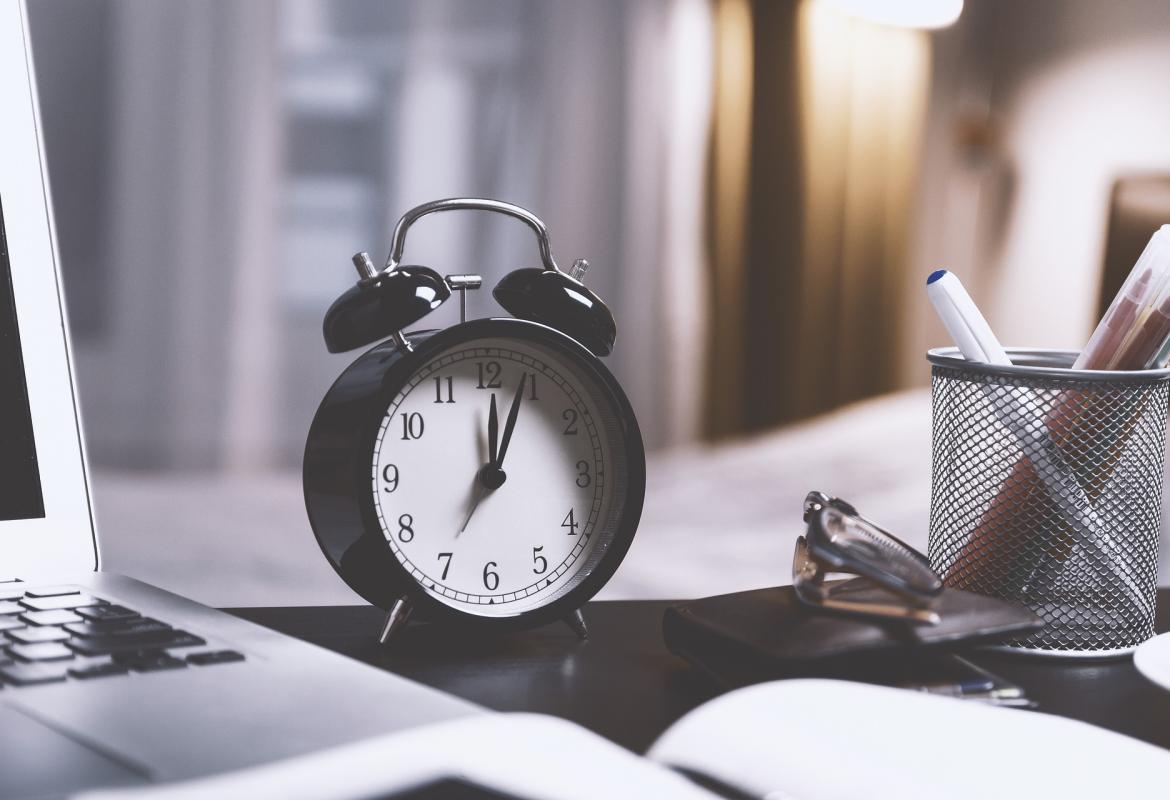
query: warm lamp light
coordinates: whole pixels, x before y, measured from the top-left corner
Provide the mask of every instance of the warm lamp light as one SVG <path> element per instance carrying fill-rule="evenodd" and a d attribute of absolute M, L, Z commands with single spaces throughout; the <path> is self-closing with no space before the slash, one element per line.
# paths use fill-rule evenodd
<path fill-rule="evenodd" d="M 963 8 L 963 0 L 825 0 L 830 4 L 850 14 L 876 23 L 905 28 L 932 29 L 947 27 L 957 20 Z"/>

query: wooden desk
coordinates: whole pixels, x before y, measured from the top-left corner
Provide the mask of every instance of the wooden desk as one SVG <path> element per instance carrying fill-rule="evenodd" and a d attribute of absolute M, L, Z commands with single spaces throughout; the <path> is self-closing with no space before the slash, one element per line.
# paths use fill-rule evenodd
<path fill-rule="evenodd" d="M 703 676 L 665 649 L 661 635 L 661 616 L 669 601 L 591 602 L 584 611 L 592 638 L 582 643 L 562 624 L 497 638 L 454 637 L 422 625 L 408 630 L 386 651 L 375 643 L 384 612 L 369 606 L 233 609 L 236 615 L 497 710 L 539 712 L 567 718 L 634 751 L 643 752 L 673 721 L 719 693 Z M 1129 659 L 1091 662 L 1055 661 L 1009 655 L 979 653 L 972 660 L 1022 686 L 1046 711 L 1082 720 L 1170 748 L 1170 694 L 1143 679 Z M 1170 629 L 1170 589 L 1159 590 L 1158 632 Z"/>

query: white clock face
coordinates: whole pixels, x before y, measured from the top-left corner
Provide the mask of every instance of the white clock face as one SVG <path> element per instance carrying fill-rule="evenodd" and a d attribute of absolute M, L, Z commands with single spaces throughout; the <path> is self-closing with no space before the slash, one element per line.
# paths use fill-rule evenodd
<path fill-rule="evenodd" d="M 463 611 L 482 616 L 511 616 L 548 604 L 576 586 L 599 560 L 614 535 L 614 499 L 623 493 L 626 471 L 612 416 L 616 413 L 594 380 L 557 351 L 525 340 L 493 338 L 473 341 L 442 351 L 416 372 L 389 405 L 378 430 L 372 462 L 374 508 L 384 536 L 400 563 L 431 597 Z M 495 425 L 491 422 L 494 397 Z"/>

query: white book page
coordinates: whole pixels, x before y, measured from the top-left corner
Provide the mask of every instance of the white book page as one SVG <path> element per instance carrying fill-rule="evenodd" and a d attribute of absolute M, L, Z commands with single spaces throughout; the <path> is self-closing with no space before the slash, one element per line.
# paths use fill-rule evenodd
<path fill-rule="evenodd" d="M 1043 713 L 985 706 L 974 702 L 843 681 L 791 680 L 757 685 L 724 695 L 683 717 L 656 742 L 648 755 L 655 761 L 708 776 L 749 795 L 772 800 L 854 800 L 858 798 L 952 798 L 1031 797 L 1096 798 L 1165 796 L 1170 787 L 1170 752 L 1094 726 Z"/>
<path fill-rule="evenodd" d="M 282 798 L 286 800 L 350 800 L 382 796 L 426 786 L 441 779 L 454 778 L 520 798 L 547 800 L 599 800 L 603 798 L 676 798 L 680 800 L 713 800 L 717 797 L 695 786 L 682 776 L 640 757 L 572 723 L 554 717 L 531 714 L 498 714 L 473 717 L 422 727 L 263 766 L 192 781 L 150 787 L 89 792 L 79 800 L 204 800 L 208 798 Z"/>

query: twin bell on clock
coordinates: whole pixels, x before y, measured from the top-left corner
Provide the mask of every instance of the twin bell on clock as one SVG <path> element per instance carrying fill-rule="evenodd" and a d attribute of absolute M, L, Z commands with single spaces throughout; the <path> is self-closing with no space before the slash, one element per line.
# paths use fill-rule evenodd
<path fill-rule="evenodd" d="M 581 638 L 587 635 L 580 609 L 614 573 L 631 544 L 641 513 L 645 487 L 645 456 L 639 428 L 627 397 L 601 359 L 613 350 L 617 328 L 609 308 L 582 282 L 588 263 L 579 259 L 567 273 L 555 263 L 545 225 L 528 210 L 496 200 L 463 198 L 435 201 L 412 209 L 397 222 L 386 267 L 378 271 L 365 252 L 353 257 L 361 278 L 332 305 L 323 321 L 326 347 L 334 353 L 372 345 L 339 376 L 322 401 L 309 431 L 304 458 L 304 491 L 309 519 L 326 559 L 353 590 L 388 613 L 379 638 L 385 643 L 411 618 L 454 627 L 505 631 L 564 619 Z M 492 294 L 512 317 L 466 320 L 466 292 L 481 285 L 480 275 L 441 275 L 430 267 L 401 264 L 407 231 L 421 216 L 454 209 L 495 212 L 521 220 L 536 233 L 542 266 L 511 271 Z M 406 331 L 459 291 L 461 323 L 445 329 Z"/>

